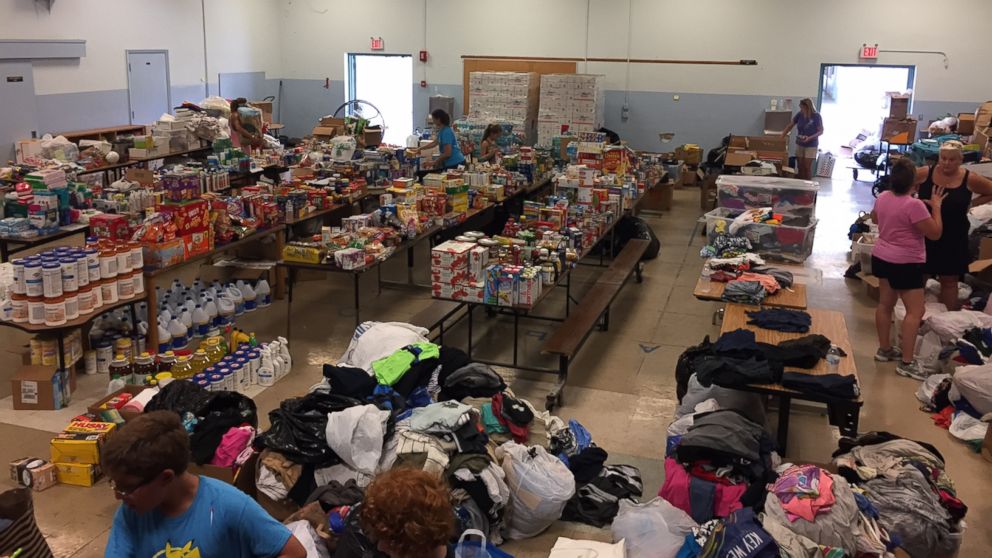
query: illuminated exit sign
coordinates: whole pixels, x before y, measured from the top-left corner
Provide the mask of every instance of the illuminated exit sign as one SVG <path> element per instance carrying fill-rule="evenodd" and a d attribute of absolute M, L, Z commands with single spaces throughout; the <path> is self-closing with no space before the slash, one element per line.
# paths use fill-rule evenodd
<path fill-rule="evenodd" d="M 370 37 L 370 49 L 374 51 L 379 51 L 384 50 L 384 41 L 381 37 L 375 38 L 377 37 Z"/>
<path fill-rule="evenodd" d="M 860 56 L 861 59 L 873 60 L 877 60 L 879 51 L 877 43 L 872 45 L 863 44 L 861 49 Z"/>

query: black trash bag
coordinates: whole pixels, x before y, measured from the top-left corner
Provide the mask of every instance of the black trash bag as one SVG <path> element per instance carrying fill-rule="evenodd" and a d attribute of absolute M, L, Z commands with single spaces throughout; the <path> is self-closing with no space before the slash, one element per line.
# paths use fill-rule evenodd
<path fill-rule="evenodd" d="M 660 250 L 660 242 L 649 225 L 642 218 L 631 216 L 624 216 L 616 223 L 614 231 L 614 241 L 612 257 L 616 257 L 631 239 L 638 238 L 650 241 L 650 244 L 641 259 L 643 261 L 656 258 Z M 609 242 L 605 238 L 597 248 L 605 250 L 604 246 Z"/>
<path fill-rule="evenodd" d="M 280 453 L 292 462 L 305 465 L 309 464 L 325 467 L 341 463 L 340 459 L 327 444 L 326 433 L 327 417 L 328 413 L 340 411 L 364 403 L 358 399 L 331 393 L 314 392 L 301 397 L 284 400 L 277 409 L 269 412 L 270 428 L 256 439 L 257 445 Z"/>
<path fill-rule="evenodd" d="M 696 373 L 695 360 L 700 357 L 710 353 L 713 346 L 708 335 L 700 344 L 686 349 L 680 356 L 676 366 L 677 397 L 679 404 L 687 392 L 689 383 L 691 376 Z"/>
<path fill-rule="evenodd" d="M 361 527 L 361 502 L 352 507 L 345 521 L 344 533 L 339 537 L 334 555 L 335 558 L 388 558 L 388 556 L 378 550 L 376 545 L 366 536 Z"/>
<path fill-rule="evenodd" d="M 160 410 L 168 410 L 176 412 L 181 417 L 188 412 L 196 416 L 202 416 L 203 411 L 215 393 L 207 390 L 188 380 L 174 380 L 166 385 L 145 405 L 144 412 L 148 412 Z"/>
<path fill-rule="evenodd" d="M 237 392 L 223 391 L 219 392 L 210 392 L 211 397 L 200 413 L 196 413 L 198 422 L 190 438 L 191 451 L 193 462 L 202 465 L 211 461 L 224 435 L 232 428 L 247 424 L 254 428 L 258 426 L 257 408 L 253 400 Z"/>

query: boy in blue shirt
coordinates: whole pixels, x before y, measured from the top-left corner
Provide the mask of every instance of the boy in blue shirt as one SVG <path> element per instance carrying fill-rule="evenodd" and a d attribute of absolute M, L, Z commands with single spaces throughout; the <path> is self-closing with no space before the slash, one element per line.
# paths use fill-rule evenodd
<path fill-rule="evenodd" d="M 286 527 L 275 520 L 248 496 L 232 486 L 218 480 L 192 474 L 187 469 L 190 452 L 189 438 L 177 414 L 170 411 L 156 411 L 140 415 L 108 438 L 102 449 L 102 464 L 109 477 L 116 497 L 123 502 L 115 515 L 105 554 L 106 558 L 210 558 L 214 557 L 269 558 L 306 558 L 306 550 Z"/>
<path fill-rule="evenodd" d="M 428 144 L 415 150 L 419 155 L 421 151 L 439 147 L 439 155 L 434 164 L 434 169 L 439 170 L 453 169 L 465 163 L 465 158 L 461 151 L 454 133 L 450 126 L 450 117 L 447 112 L 441 109 L 436 109 L 431 114 L 434 126 L 437 130 L 436 139 Z"/>

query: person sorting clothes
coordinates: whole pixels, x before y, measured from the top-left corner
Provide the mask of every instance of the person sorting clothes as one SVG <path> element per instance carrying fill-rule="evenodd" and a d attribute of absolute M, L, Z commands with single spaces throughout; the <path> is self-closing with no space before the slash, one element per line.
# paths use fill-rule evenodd
<path fill-rule="evenodd" d="M 306 558 L 306 550 L 288 529 L 263 510 L 257 502 L 233 486 L 219 480 L 192 474 L 187 468 L 190 454 L 189 437 L 177 414 L 171 411 L 153 411 L 138 416 L 108 438 L 102 449 L 102 465 L 111 480 L 110 485 L 117 499 L 123 503 L 115 514 L 105 554 L 106 558 L 147 558 L 155 556 L 188 556 L 244 558 Z"/>
<path fill-rule="evenodd" d="M 454 515 L 448 490 L 439 477 L 418 469 L 396 468 L 378 475 L 367 488 L 361 510 L 361 525 L 364 532 L 376 545 L 377 549 L 392 558 L 437 558 L 454 557 L 454 550 L 447 544 L 455 532 Z"/>
<path fill-rule="evenodd" d="M 907 159 L 900 159 L 892 167 L 890 189 L 879 195 L 871 215 L 872 220 L 879 226 L 879 236 L 872 252 L 872 274 L 879 278 L 880 296 L 875 315 L 879 346 L 874 359 L 880 362 L 899 360 L 896 370 L 897 374 L 918 379 L 925 379 L 925 375 L 914 357 L 917 333 L 925 311 L 924 296 L 925 277 L 924 270 L 927 254 L 924 239 L 937 242 L 947 232 L 943 225 L 942 208 L 946 190 L 940 186 L 933 187 L 925 203 L 913 196 L 916 190 L 914 179 L 916 172 L 915 166 Z M 901 347 L 892 346 L 891 331 L 894 307 L 901 298 L 907 311 L 901 327 Z M 928 214 L 928 204 L 933 215 Z"/>
<path fill-rule="evenodd" d="M 945 193 L 945 199 L 941 209 L 944 226 L 943 235 L 936 239 L 926 239 L 926 274 L 937 277 L 941 290 L 939 300 L 951 311 L 961 309 L 958 294 L 958 282 L 967 272 L 971 260 L 968 245 L 969 226 L 968 214 L 970 207 L 987 203 L 992 200 L 992 183 L 989 179 L 962 168 L 963 156 L 963 143 L 951 140 L 943 143 L 940 148 L 938 161 L 935 165 L 916 169 L 916 182 L 921 200 L 929 200 L 936 187 L 941 187 Z"/>

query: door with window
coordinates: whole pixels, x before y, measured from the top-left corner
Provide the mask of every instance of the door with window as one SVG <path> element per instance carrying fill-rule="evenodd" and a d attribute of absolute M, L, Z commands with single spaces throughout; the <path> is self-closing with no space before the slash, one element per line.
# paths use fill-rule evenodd
<path fill-rule="evenodd" d="M 152 124 L 164 113 L 171 113 L 171 99 L 168 52 L 164 50 L 130 50 L 126 52 L 127 60 L 128 96 L 131 124 Z"/>
<path fill-rule="evenodd" d="M 413 64 L 411 55 L 381 54 L 361 54 L 349 53 L 346 57 L 346 97 L 350 102 L 348 110 L 351 115 L 369 119 L 372 125 L 381 123 L 385 127 L 383 142 L 396 145 L 405 145 L 406 139 L 413 131 L 413 101 L 412 76 Z"/>

